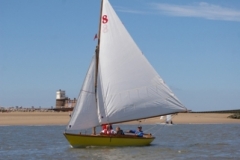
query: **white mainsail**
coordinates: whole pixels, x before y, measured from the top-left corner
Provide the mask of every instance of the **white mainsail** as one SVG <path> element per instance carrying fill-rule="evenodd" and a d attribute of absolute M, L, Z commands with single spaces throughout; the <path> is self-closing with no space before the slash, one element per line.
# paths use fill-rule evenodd
<path fill-rule="evenodd" d="M 104 107 L 106 116 L 101 119 L 100 123 L 108 123 L 138 119 L 177 112 L 186 111 L 186 108 L 179 102 L 170 89 L 166 86 L 161 78 L 144 56 L 120 20 L 110 4 L 108 0 L 104 0 L 102 12 L 101 33 L 100 41 L 99 64 L 99 73 L 101 84 L 101 90 L 104 101 L 104 105 L 99 107 Z"/>
<path fill-rule="evenodd" d="M 130 35 L 116 14 L 108 0 L 103 0 L 102 11 L 99 50 L 99 59 L 97 83 L 97 104 L 96 101 L 95 96 L 94 73 L 95 75 L 94 59 L 92 62 L 79 97 L 73 116 L 69 124 L 70 128 L 67 129 L 84 129 L 107 123 L 114 123 L 151 117 L 186 111 L 186 109 L 176 97 L 147 60 Z"/>

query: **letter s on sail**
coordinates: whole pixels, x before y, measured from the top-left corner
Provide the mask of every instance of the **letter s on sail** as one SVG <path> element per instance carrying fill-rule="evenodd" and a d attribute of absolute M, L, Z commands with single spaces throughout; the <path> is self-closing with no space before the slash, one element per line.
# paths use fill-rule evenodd
<path fill-rule="evenodd" d="M 102 18 L 102 23 L 105 24 L 108 22 L 108 18 L 107 15 L 103 15 Z"/>

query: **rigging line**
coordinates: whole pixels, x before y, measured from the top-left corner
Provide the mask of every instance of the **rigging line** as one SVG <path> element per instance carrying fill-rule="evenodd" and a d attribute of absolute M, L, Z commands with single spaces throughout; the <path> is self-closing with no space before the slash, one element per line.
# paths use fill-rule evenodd
<path fill-rule="evenodd" d="M 147 130 L 147 133 L 150 129 L 151 130 L 157 126 L 156 124 L 154 125 L 152 125 L 154 126 L 146 130 L 145 129 L 145 133 Z"/>
<path fill-rule="evenodd" d="M 162 125 L 164 126 L 159 127 L 159 129 L 153 133 L 151 134 L 154 135 L 161 129 L 164 129 L 162 128 L 166 126 L 167 125 Z M 158 124 L 157 124 L 155 125 L 160 125 Z"/>
<path fill-rule="evenodd" d="M 163 129 L 163 127 L 167 126 L 165 125 L 162 126 L 156 131 L 151 135 L 155 135 L 160 129 Z M 174 114 L 173 116 L 172 114 L 172 118 L 171 121 L 173 119 L 176 114 Z M 158 125 L 157 123 L 156 125 Z M 160 124 L 159 123 L 159 125 L 160 125 Z"/>
<path fill-rule="evenodd" d="M 146 130 L 147 131 L 151 130 L 157 126 L 158 124 L 157 122 L 154 126 Z M 144 120 L 146 120 L 145 118 Z M 160 121 L 161 123 L 161 120 Z"/>
<path fill-rule="evenodd" d="M 159 125 L 160 125 L 160 123 L 156 123 L 154 126 L 146 130 L 147 131 L 151 130 Z M 153 133 L 151 134 L 154 135 L 161 129 L 166 125 L 162 125 L 164 126 L 159 127 L 159 129 L 158 129 Z"/>
<path fill-rule="evenodd" d="M 151 131 L 153 129 L 159 125 L 157 124 L 154 125 L 150 128 L 144 131 L 145 132 Z M 159 130 L 158 128 L 157 132 Z M 155 131 L 154 134 L 156 133 Z M 161 130 L 161 127 L 160 128 Z"/>

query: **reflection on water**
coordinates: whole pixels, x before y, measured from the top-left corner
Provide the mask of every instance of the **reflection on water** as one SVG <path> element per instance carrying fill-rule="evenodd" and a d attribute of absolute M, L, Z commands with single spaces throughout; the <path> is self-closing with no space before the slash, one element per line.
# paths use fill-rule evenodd
<path fill-rule="evenodd" d="M 155 160 L 162 159 L 233 159 L 239 159 L 240 155 L 239 149 L 240 139 L 240 124 L 214 124 L 206 125 L 208 124 L 199 125 L 187 124 L 185 125 L 173 125 L 169 126 L 161 125 L 154 126 L 150 125 L 143 126 L 143 129 L 148 130 L 152 133 L 154 133 L 156 138 L 150 146 L 138 147 L 93 147 L 79 148 L 75 149 L 70 147 L 62 133 L 66 126 L 0 126 L 0 154 L 2 159 L 87 159 L 106 160 L 145 159 L 151 159 Z M 123 130 L 133 129 L 137 126 L 125 125 L 120 125 Z"/>

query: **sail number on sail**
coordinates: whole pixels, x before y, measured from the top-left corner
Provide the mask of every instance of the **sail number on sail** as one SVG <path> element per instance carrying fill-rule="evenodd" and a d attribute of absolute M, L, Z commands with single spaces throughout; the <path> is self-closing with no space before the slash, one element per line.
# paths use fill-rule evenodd
<path fill-rule="evenodd" d="M 102 18 L 102 23 L 105 24 L 108 22 L 108 18 L 107 15 L 103 15 Z"/>
<path fill-rule="evenodd" d="M 102 18 L 102 23 L 105 24 L 101 27 L 103 27 L 103 31 L 104 33 L 108 32 L 107 23 L 108 23 L 108 19 L 107 15 L 103 15 Z"/>

